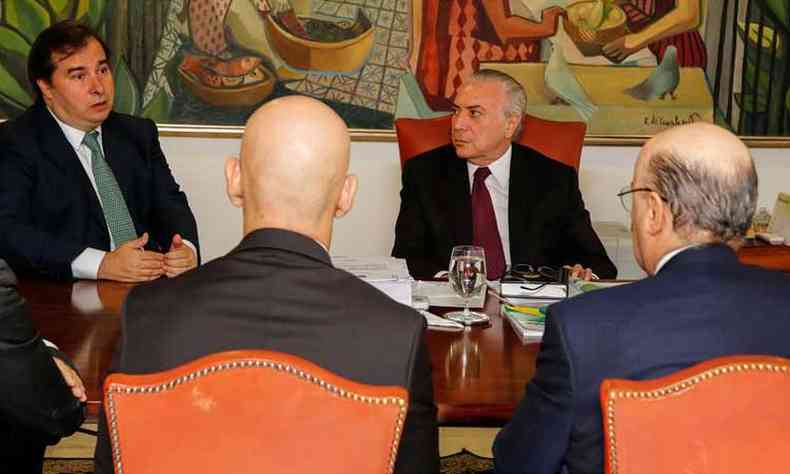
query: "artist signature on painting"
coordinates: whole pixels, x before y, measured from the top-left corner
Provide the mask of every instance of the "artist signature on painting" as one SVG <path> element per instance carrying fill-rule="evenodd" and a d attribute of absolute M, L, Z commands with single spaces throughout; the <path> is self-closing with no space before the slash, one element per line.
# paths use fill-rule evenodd
<path fill-rule="evenodd" d="M 676 114 L 670 117 L 653 113 L 649 116 L 643 117 L 644 124 L 645 126 L 662 128 L 667 128 L 696 122 L 703 121 L 703 117 L 698 113 L 695 112 L 690 114 L 685 118 Z"/>

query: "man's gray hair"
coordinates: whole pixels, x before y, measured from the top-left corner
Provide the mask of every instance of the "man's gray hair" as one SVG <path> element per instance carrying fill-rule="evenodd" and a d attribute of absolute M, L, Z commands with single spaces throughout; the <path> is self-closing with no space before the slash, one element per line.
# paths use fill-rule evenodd
<path fill-rule="evenodd" d="M 673 224 L 676 230 L 681 236 L 691 239 L 698 234 L 704 234 L 707 241 L 726 243 L 744 236 L 751 224 L 757 201 L 758 189 L 758 180 L 753 161 L 749 156 L 732 160 L 732 166 L 721 167 L 702 159 L 684 159 L 669 151 L 665 150 L 654 154 L 648 163 L 648 179 L 656 192 L 666 200 L 673 216 Z"/>
<path fill-rule="evenodd" d="M 505 107 L 505 115 L 508 117 L 516 117 L 518 121 L 512 138 L 513 142 L 519 139 L 523 130 L 523 119 L 526 112 L 527 98 L 523 87 L 514 79 L 508 74 L 495 70 L 485 69 L 474 73 L 469 80 L 474 81 L 490 81 L 502 84 L 508 97 L 508 102 Z"/>

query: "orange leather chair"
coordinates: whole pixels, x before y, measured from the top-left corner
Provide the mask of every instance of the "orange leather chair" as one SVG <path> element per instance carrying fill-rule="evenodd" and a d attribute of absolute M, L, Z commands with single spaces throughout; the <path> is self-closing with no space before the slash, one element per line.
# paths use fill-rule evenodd
<path fill-rule="evenodd" d="M 551 121 L 532 116 L 527 114 L 524 119 L 524 128 L 521 136 L 516 142 L 528 146 L 551 158 L 573 167 L 578 170 L 584 138 L 586 131 L 586 124 L 582 122 L 563 122 Z M 409 159 L 432 149 L 451 143 L 451 115 L 425 119 L 405 118 L 395 119 L 395 127 L 399 147 L 401 166 Z"/>
<path fill-rule="evenodd" d="M 366 385 L 347 380 L 301 358 L 271 351 L 232 351 L 205 357 L 171 370 L 147 375 L 111 374 L 104 383 L 104 401 L 116 474 L 209 472 L 248 473 L 392 473 L 408 405 L 408 393 L 405 388 Z"/>
<path fill-rule="evenodd" d="M 765 356 L 732 356 L 714 359 L 655 380 L 639 381 L 608 379 L 601 384 L 600 395 L 603 416 L 606 472 L 622 474 L 683 473 L 708 474 L 786 472 L 788 468 L 787 450 L 790 445 L 790 359 Z"/>

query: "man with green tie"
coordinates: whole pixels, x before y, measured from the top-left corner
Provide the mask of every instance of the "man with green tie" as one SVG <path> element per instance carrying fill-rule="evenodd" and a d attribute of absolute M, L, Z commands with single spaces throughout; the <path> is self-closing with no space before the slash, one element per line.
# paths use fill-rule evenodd
<path fill-rule="evenodd" d="M 113 112 L 114 85 L 108 49 L 99 36 L 87 26 L 68 21 L 58 23 L 43 31 L 33 44 L 28 60 L 28 76 L 37 101 L 18 117 L 4 124 L 0 136 L 0 243 L 0 253 L 19 274 L 32 273 L 58 279 L 78 278 L 126 281 L 147 281 L 163 276 L 172 277 L 197 266 L 199 257 L 196 223 L 185 196 L 174 179 L 159 144 L 156 126 L 152 121 Z"/>

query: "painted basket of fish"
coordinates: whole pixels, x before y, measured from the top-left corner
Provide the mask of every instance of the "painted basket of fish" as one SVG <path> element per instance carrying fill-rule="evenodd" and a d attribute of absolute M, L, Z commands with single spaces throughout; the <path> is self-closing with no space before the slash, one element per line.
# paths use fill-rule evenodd
<path fill-rule="evenodd" d="M 194 95 L 207 104 L 219 107 L 247 107 L 255 105 L 266 99 L 273 92 L 276 81 L 274 74 L 263 64 L 261 58 L 254 56 L 241 56 L 226 60 L 214 57 L 185 53 L 184 57 L 178 68 L 178 72 L 184 84 Z"/>
<path fill-rule="evenodd" d="M 582 54 L 586 56 L 596 56 L 602 54 L 602 46 L 627 34 L 626 15 L 623 9 L 608 0 L 585 0 L 569 5 L 566 9 L 567 14 L 563 19 L 564 30 L 576 45 Z"/>
<path fill-rule="evenodd" d="M 306 16 L 297 17 L 292 10 L 264 16 L 268 39 L 273 48 L 287 65 L 295 70 L 348 73 L 355 72 L 364 65 L 374 45 L 374 31 L 371 23 L 362 10 L 358 10 L 356 21 L 346 20 L 332 21 Z"/>

